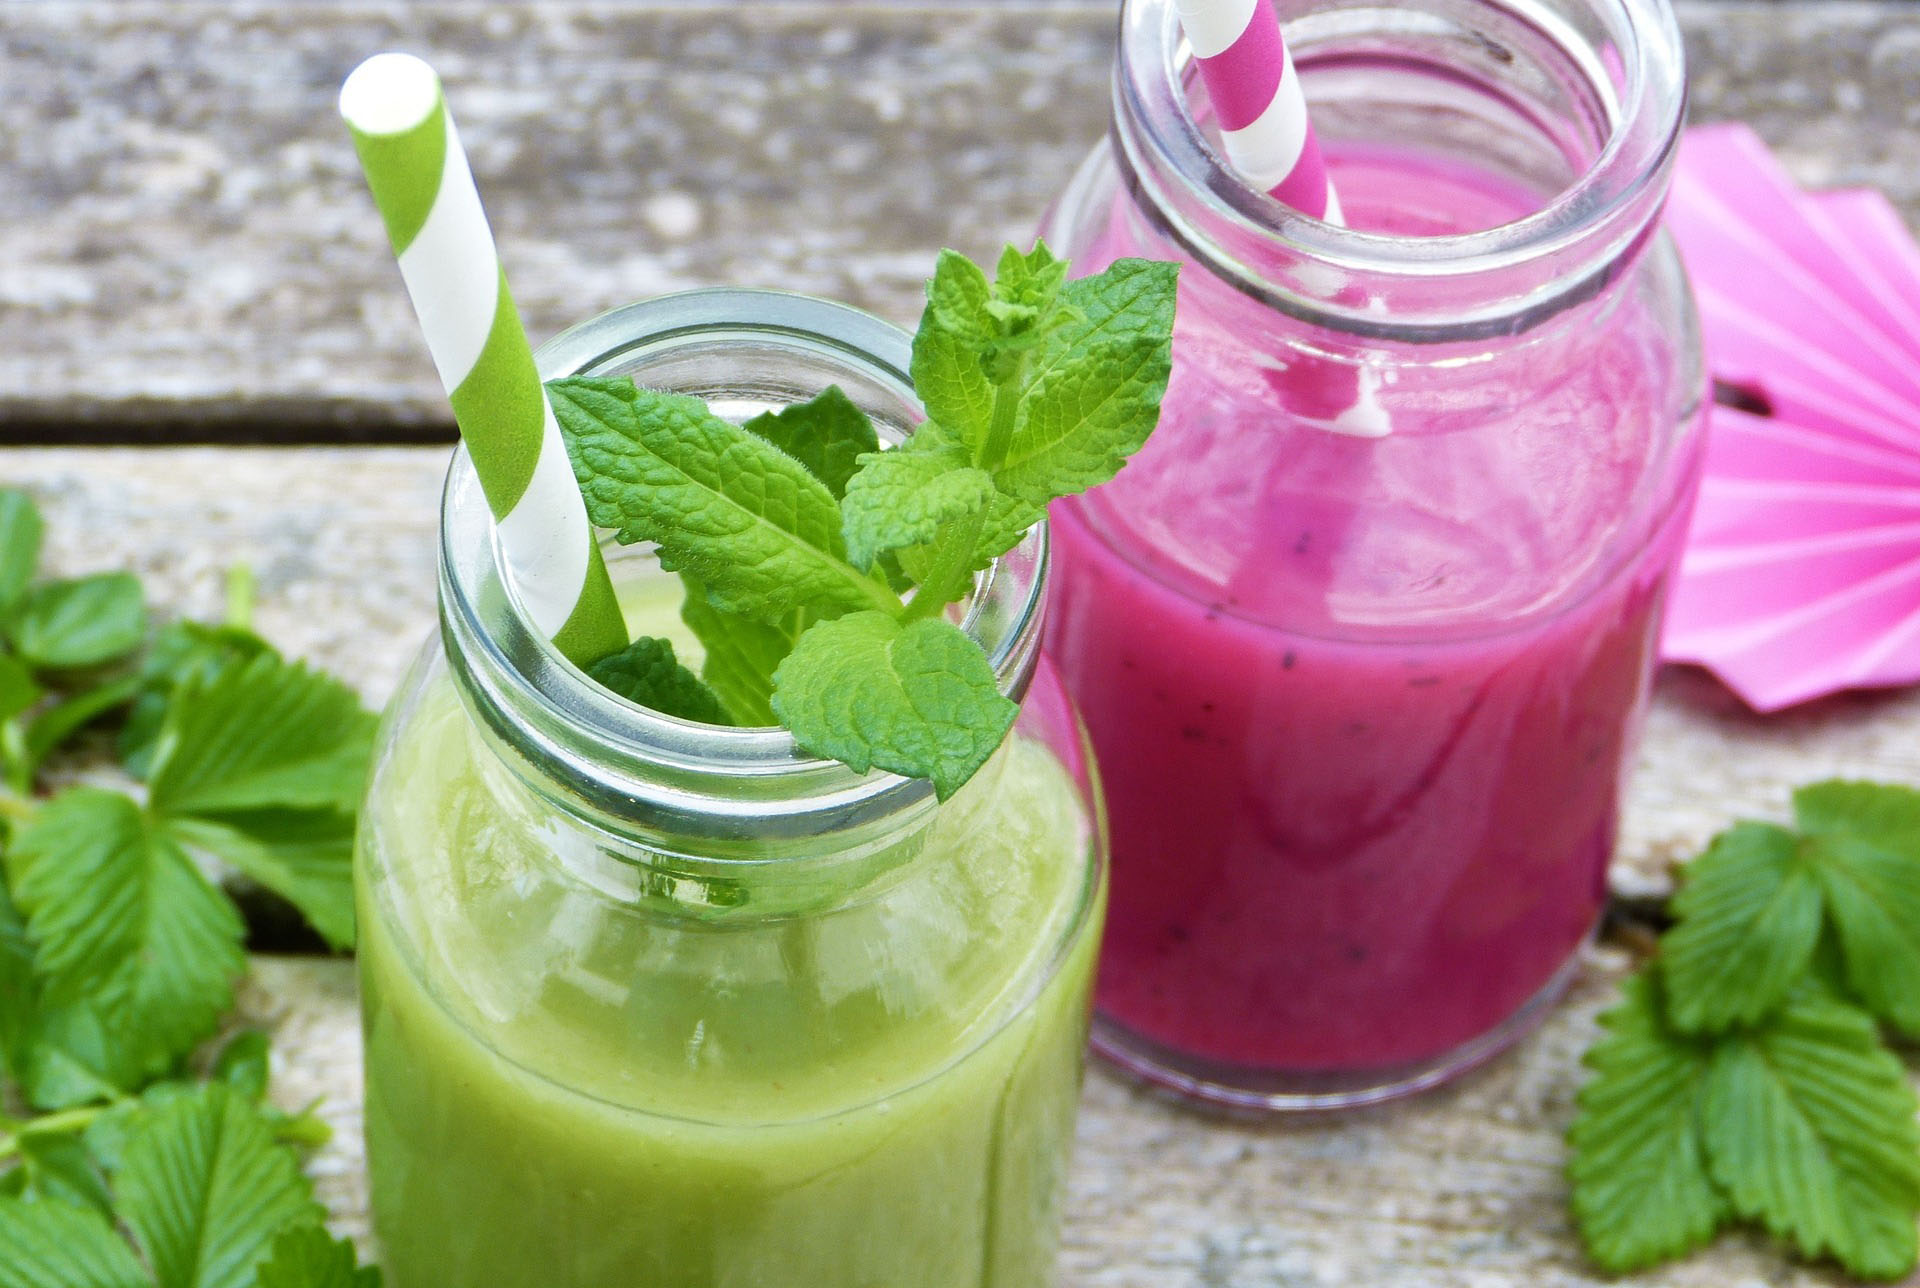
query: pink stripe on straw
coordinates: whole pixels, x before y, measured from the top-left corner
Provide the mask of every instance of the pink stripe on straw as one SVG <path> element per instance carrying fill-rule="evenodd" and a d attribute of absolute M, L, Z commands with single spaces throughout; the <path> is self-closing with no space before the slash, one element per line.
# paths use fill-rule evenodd
<path fill-rule="evenodd" d="M 1176 0 L 1176 7 L 1196 53 L 1195 59 L 1218 118 L 1229 159 L 1241 174 L 1281 202 L 1314 217 L 1343 222 L 1292 61 L 1285 47 L 1278 17 L 1269 0 Z M 1237 37 L 1218 48 L 1221 32 L 1230 31 L 1243 8 L 1247 18 Z"/>

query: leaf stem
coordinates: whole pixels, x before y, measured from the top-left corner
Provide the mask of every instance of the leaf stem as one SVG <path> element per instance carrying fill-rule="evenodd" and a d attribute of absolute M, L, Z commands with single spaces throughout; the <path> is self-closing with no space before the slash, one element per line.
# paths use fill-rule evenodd
<path fill-rule="evenodd" d="M 996 383 L 994 403 L 988 434 L 977 455 L 975 464 L 990 473 L 996 472 L 1004 460 L 1010 444 L 1021 394 L 1027 358 L 1022 352 L 1013 362 L 1007 378 Z"/>
<path fill-rule="evenodd" d="M 986 515 L 984 506 L 963 520 L 944 525 L 935 547 L 931 569 L 898 620 L 909 622 L 938 615 L 945 607 L 963 596 L 972 579 L 972 554 L 979 543 Z"/>
<path fill-rule="evenodd" d="M 223 624 L 229 627 L 251 630 L 256 588 L 256 579 L 249 564 L 237 563 L 227 568 L 225 594 L 226 604 Z"/>
<path fill-rule="evenodd" d="M 15 1129 L 0 1135 L 0 1162 L 16 1156 L 25 1137 L 76 1133 L 86 1129 L 113 1106 L 109 1104 L 70 1109 L 44 1115 L 21 1122 L 9 1120 Z"/>

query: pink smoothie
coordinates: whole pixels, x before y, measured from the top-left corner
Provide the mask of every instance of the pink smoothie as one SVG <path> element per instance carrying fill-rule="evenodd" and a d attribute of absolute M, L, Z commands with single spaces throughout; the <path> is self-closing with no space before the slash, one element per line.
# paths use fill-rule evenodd
<path fill-rule="evenodd" d="M 1106 1020 L 1181 1055 L 1234 1067 L 1313 1074 L 1403 1069 L 1442 1059 L 1494 1031 L 1552 983 L 1600 914 L 1624 771 L 1651 669 L 1664 584 L 1684 522 L 1671 480 L 1691 463 L 1666 459 L 1672 425 L 1654 423 L 1675 367 L 1656 328 L 1616 299 L 1524 343 L 1506 340 L 1479 377 L 1409 367 L 1385 392 L 1394 432 L 1369 440 L 1297 424 L 1297 413 L 1340 393 L 1339 373 L 1251 364 L 1232 333 L 1231 306 L 1190 294 L 1198 269 L 1184 276 L 1175 371 L 1156 438 L 1109 486 L 1053 509 L 1056 565 L 1048 645 L 1087 721 L 1101 763 L 1114 839 L 1112 904 L 1097 999 Z M 1529 197 L 1500 183 L 1398 156 L 1333 154 L 1333 177 L 1356 227 L 1410 235 L 1488 227 L 1527 212 Z M 1089 271 L 1122 254 L 1153 253 L 1116 217 L 1105 245 L 1075 266 Z"/>

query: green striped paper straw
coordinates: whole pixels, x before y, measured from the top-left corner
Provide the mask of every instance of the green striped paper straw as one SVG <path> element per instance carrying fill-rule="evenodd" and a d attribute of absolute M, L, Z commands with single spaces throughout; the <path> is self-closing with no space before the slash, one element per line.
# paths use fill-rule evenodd
<path fill-rule="evenodd" d="M 404 281 L 493 516 L 506 575 L 531 621 L 570 660 L 583 667 L 628 645 L 627 631 L 555 419 L 541 381 L 438 76 L 428 64 L 413 55 L 386 52 L 364 61 L 345 81 L 338 102 L 394 249 Z"/>

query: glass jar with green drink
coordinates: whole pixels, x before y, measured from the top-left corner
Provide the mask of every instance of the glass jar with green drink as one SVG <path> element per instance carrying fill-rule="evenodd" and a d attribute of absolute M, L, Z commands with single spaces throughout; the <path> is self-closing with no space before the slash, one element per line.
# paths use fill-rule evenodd
<path fill-rule="evenodd" d="M 364 817 L 358 866 L 366 1053 L 366 1131 L 376 1227 L 393 1288 L 609 1288 L 645 1284 L 1032 1288 L 1049 1283 L 1081 1071 L 1090 977 L 1104 902 L 1104 840 L 1079 720 L 1037 651 L 1048 563 L 1044 525 L 982 575 L 961 611 L 1021 714 L 1010 737 L 962 790 L 938 802 L 930 783 L 802 756 L 785 730 L 696 725 L 624 701 L 571 667 L 528 625 L 499 577 L 488 510 L 463 453 L 450 476 L 442 518 L 440 625 L 390 712 Z M 731 420 L 798 401 L 836 384 L 896 441 L 918 421 L 906 334 L 851 308 L 773 292 L 707 291 L 626 307 L 570 330 L 540 351 L 543 375 L 630 375 L 642 386 L 698 395 Z M 675 619 L 682 583 L 630 546 L 607 551 L 630 627 L 697 649 Z"/>

